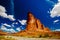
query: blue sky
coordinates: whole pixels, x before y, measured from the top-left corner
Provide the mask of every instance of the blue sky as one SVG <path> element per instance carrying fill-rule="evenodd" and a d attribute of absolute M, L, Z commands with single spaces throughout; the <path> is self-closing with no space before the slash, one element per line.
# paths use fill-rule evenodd
<path fill-rule="evenodd" d="M 43 24 L 48 27 L 52 29 L 59 28 L 59 26 L 57 27 L 55 27 L 59 24 L 54 24 L 53 21 L 58 18 L 52 18 L 50 17 L 50 13 L 47 12 L 50 11 L 53 7 L 58 1 L 56 0 L 27 0 L 29 1 L 21 0 L 16 1 L 18 0 L 16 0 L 15 3 L 16 4 L 15 9 L 15 13 L 17 13 L 16 18 L 22 19 L 26 19 L 27 15 L 27 12 L 30 11 L 31 11 L 36 18 L 40 19 Z M 20 17 L 19 18 L 19 16 L 20 16 Z"/>
<path fill-rule="evenodd" d="M 6 11 L 3 11 L 4 12 L 4 15 L 0 15 L 0 26 L 7 26 L 7 28 L 8 30 L 12 28 L 14 28 L 12 30 L 14 29 L 15 30 L 17 31 L 22 29 L 25 29 L 26 25 L 25 23 L 27 19 L 27 14 L 30 10 L 36 18 L 40 19 L 41 23 L 44 24 L 46 27 L 50 28 L 51 30 L 60 29 L 60 15 L 58 10 L 60 10 L 58 7 L 56 7 L 57 4 L 59 6 L 59 3 L 60 1 L 57 0 L 28 0 L 26 1 L 26 0 L 10 0 L 8 1 L 8 0 L 7 1 L 6 0 L 2 0 L 0 1 L 0 5 L 1 5 L 6 8 L 5 9 Z M 54 13 L 56 9 L 56 13 Z M 7 15 L 7 16 L 4 16 L 4 15 Z M 9 26 L 11 26 L 9 27 Z M 13 27 L 13 26 L 15 26 Z M 4 9 L 3 10 L 4 10 Z M 3 17 L 2 17 L 3 16 Z M 8 25 L 8 26 L 7 25 Z M 22 27 L 21 27 L 22 26 Z M 17 30 L 16 30 L 17 29 Z M 15 32 L 15 31 L 14 32 Z"/>

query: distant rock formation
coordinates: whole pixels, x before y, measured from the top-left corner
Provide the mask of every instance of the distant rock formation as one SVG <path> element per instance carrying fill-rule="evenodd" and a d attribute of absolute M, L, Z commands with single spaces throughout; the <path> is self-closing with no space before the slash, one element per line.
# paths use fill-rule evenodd
<path fill-rule="evenodd" d="M 0 35 L 8 35 L 8 33 L 6 32 L 2 32 L 4 31 L 0 30 Z"/>
<path fill-rule="evenodd" d="M 44 37 L 50 37 L 51 38 L 53 36 L 57 36 L 57 37 L 60 36 L 60 32 L 52 32 L 49 28 L 44 26 L 39 19 L 35 18 L 30 11 L 29 13 L 28 11 L 28 15 L 27 18 L 28 16 L 27 21 L 26 29 L 16 33 L 10 33 L 4 32 L 0 30 L 0 35 L 10 35 L 17 36 L 30 37 L 39 37 L 37 38 Z M 60 37 L 59 37 L 59 38 L 60 38 Z"/>
<path fill-rule="evenodd" d="M 40 20 L 34 17 L 31 12 L 28 12 L 28 14 L 27 18 L 28 16 L 27 21 L 26 29 L 21 31 L 17 33 L 12 34 L 15 35 L 26 36 L 30 35 L 30 36 L 34 35 L 33 36 L 40 34 L 45 34 L 45 32 L 50 32 L 50 29 L 45 27 L 40 21 Z"/>
<path fill-rule="evenodd" d="M 40 20 L 34 17 L 31 12 L 28 12 L 27 24 L 26 29 L 28 31 L 50 31 L 50 29 L 49 28 L 45 28 L 45 27 L 40 21 Z"/>

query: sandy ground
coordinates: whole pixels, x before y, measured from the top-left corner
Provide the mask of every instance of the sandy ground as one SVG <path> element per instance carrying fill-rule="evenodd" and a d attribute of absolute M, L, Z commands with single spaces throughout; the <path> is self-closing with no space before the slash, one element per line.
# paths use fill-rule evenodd
<path fill-rule="evenodd" d="M 11 37 L 16 39 L 17 40 L 60 40 L 60 39 L 55 39 L 43 38 L 26 38 L 22 37 L 10 36 Z M 6 35 L 6 37 L 7 37 L 7 36 Z"/>

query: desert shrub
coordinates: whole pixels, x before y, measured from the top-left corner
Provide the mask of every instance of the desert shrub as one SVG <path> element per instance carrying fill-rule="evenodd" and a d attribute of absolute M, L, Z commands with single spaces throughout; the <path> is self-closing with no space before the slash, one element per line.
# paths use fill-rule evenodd
<path fill-rule="evenodd" d="M 0 36 L 0 40 L 17 40 L 11 37 Z"/>
<path fill-rule="evenodd" d="M 43 37 L 41 36 L 43 35 L 39 35 L 39 38 Z"/>
<path fill-rule="evenodd" d="M 49 36 L 50 35 L 46 34 L 43 36 L 44 38 L 49 37 Z"/>
<path fill-rule="evenodd" d="M 0 36 L 0 39 L 5 38 L 4 36 Z"/>

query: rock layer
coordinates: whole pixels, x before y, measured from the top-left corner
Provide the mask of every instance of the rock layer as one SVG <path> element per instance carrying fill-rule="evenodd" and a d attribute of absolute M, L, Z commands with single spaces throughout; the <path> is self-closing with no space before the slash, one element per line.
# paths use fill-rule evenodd
<path fill-rule="evenodd" d="M 31 12 L 28 12 L 28 14 L 27 18 L 28 16 L 27 21 L 26 29 L 12 35 L 16 35 L 20 36 L 18 35 L 23 36 L 31 36 L 38 37 L 35 35 L 43 35 L 51 31 L 50 30 L 50 29 L 45 27 L 40 21 L 40 20 L 34 17 Z"/>
<path fill-rule="evenodd" d="M 0 35 L 8 35 L 8 33 L 6 32 L 2 32 L 4 31 L 0 30 Z"/>
<path fill-rule="evenodd" d="M 28 12 L 28 16 L 27 23 L 26 30 L 31 31 L 42 31 L 40 30 L 45 31 L 50 31 L 49 28 L 45 28 L 45 27 L 40 21 L 40 20 L 34 17 L 31 12 Z"/>

